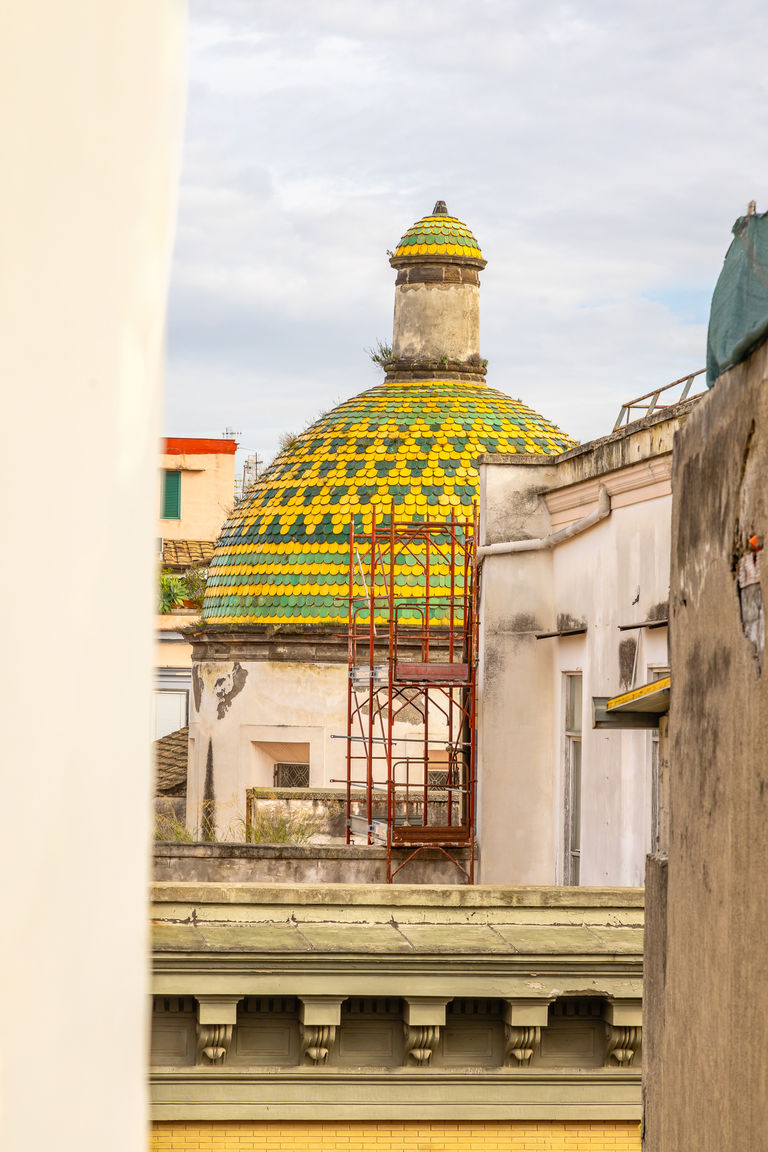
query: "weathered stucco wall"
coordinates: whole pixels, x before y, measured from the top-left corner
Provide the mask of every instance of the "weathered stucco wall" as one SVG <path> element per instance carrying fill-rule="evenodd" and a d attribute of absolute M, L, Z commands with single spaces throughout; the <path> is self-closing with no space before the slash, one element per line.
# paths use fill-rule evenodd
<path fill-rule="evenodd" d="M 228 883 L 386 884 L 386 848 L 373 846 L 305 845 L 155 843 L 154 848 L 154 878 L 158 881 L 228 884 Z M 393 884 L 420 884 L 463 885 L 467 880 L 453 862 L 438 850 L 430 849 L 421 853 L 395 876 Z M 397 848 L 393 854 L 396 865 L 404 861 L 410 850 Z M 460 849 L 457 855 L 465 868 L 468 863 L 468 850 Z"/>
<path fill-rule="evenodd" d="M 746 1152 L 764 1146 L 768 1092 L 764 1066 L 768 1039 L 768 910 L 765 895 L 765 863 L 768 858 L 768 690 L 758 612 L 767 583 L 748 541 L 755 533 L 764 545 L 768 519 L 768 346 L 763 346 L 750 360 L 723 376 L 692 416 L 676 442 L 673 482 L 675 494 L 671 586 L 671 652 L 673 684 L 669 725 L 670 746 L 668 880 L 663 856 L 650 860 L 648 873 L 649 925 L 646 1018 L 645 1148 L 650 1152 L 690 1148 L 702 1152 Z M 739 590 L 739 572 L 751 567 L 758 581 Z"/>
<path fill-rule="evenodd" d="M 347 665 L 230 660 L 197 662 L 193 668 L 193 681 L 187 819 L 190 828 L 201 828 L 204 802 L 212 806 L 219 837 L 243 835 L 247 787 L 273 787 L 273 766 L 276 761 L 304 761 L 309 752 L 310 786 L 321 787 L 346 778 L 345 741 L 332 738 L 346 732 Z"/>
<path fill-rule="evenodd" d="M 553 647 L 535 642 L 534 632 L 553 616 L 552 554 L 532 551 L 523 557 L 488 557 L 482 567 L 478 685 L 478 831 L 482 854 L 481 875 L 483 883 L 550 883 L 555 880 L 554 783 L 550 762 L 551 735 L 555 721 L 551 688 Z M 548 533 L 549 516 L 538 492 L 555 478 L 555 467 L 481 468 L 481 541 L 487 542 Z"/>
<path fill-rule="evenodd" d="M 222 839 L 244 837 L 247 788 L 273 788 L 275 762 L 310 763 L 310 788 L 338 787 L 346 783 L 347 661 L 335 663 L 305 659 L 208 659 L 198 660 L 193 664 L 187 821 L 193 831 L 202 829 L 204 811 L 214 813 L 217 836 Z M 411 737 L 420 730 L 418 713 L 403 711 L 405 719 L 394 724 L 395 736 Z M 440 736 L 440 730 L 434 725 L 431 735 Z M 344 658 L 347 652 L 338 648 Z"/>
<path fill-rule="evenodd" d="M 411 283 L 397 285 L 395 293 L 393 340 L 393 354 L 395 358 L 441 358 L 464 361 L 479 355 L 479 288 L 477 284 Z"/>
<path fill-rule="evenodd" d="M 652 738 L 648 731 L 607 731 L 592 728 L 592 697 L 610 697 L 644 683 L 667 664 L 667 627 L 620 630 L 620 626 L 667 618 L 671 508 L 671 451 L 674 432 L 691 406 L 683 405 L 554 459 L 488 456 L 481 466 L 481 537 L 484 544 L 545 537 L 597 509 L 601 484 L 610 495 L 611 514 L 591 528 L 553 548 L 487 556 L 483 562 L 481 582 L 478 809 L 483 883 L 552 883 L 564 880 L 565 830 L 565 677 L 570 672 L 582 675 L 581 754 L 581 884 L 641 884 L 646 854 L 651 848 Z M 585 627 L 584 633 L 538 639 L 536 634 Z"/>

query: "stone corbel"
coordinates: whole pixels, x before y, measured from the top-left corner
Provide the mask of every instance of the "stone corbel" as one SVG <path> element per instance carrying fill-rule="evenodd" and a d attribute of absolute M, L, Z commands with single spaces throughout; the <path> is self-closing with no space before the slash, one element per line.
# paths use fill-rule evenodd
<path fill-rule="evenodd" d="M 404 999 L 405 1064 L 412 1060 L 418 1066 L 427 1066 L 431 1061 L 432 1055 L 440 1040 L 441 1030 L 445 1026 L 447 998 L 416 997 Z"/>
<path fill-rule="evenodd" d="M 242 997 L 222 995 L 197 996 L 197 1054 L 196 1063 L 199 1065 L 223 1063 L 230 1047 L 234 1028 L 236 1022 L 237 1006 Z"/>
<path fill-rule="evenodd" d="M 549 1001 L 545 1000 L 519 999 L 507 999 L 504 1013 L 505 1031 L 505 1046 L 504 1065 L 508 1067 L 524 1067 L 530 1065 L 531 1060 L 541 1041 L 541 1029 L 547 1025 Z"/>
<path fill-rule="evenodd" d="M 605 1058 L 605 1065 L 611 1065 L 613 1061 L 621 1067 L 631 1067 L 642 1041 L 642 1005 L 640 999 L 611 1001 L 606 1004 L 604 1014 L 606 1022 L 607 1042 Z"/>
<path fill-rule="evenodd" d="M 299 1015 L 301 1036 L 301 1063 L 305 1060 L 316 1066 L 326 1064 L 329 1053 L 335 1041 L 337 1029 L 340 1023 L 341 1004 L 346 997 L 320 996 L 300 997 Z"/>

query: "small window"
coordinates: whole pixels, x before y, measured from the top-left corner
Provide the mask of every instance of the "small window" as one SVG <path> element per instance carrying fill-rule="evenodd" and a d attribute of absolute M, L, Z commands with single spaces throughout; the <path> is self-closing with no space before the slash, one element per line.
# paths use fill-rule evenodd
<path fill-rule="evenodd" d="M 278 788 L 309 788 L 309 764 L 284 763 L 276 762 L 274 766 L 274 786 Z"/>
<path fill-rule="evenodd" d="M 564 884 L 577 886 L 580 882 L 581 812 L 581 747 L 582 725 L 582 677 L 580 673 L 565 675 L 565 800 L 564 811 L 565 839 Z"/>
<path fill-rule="evenodd" d="M 448 785 L 448 771 L 445 769 L 430 769 L 427 773 L 427 782 L 429 787 L 445 789 Z"/>
<path fill-rule="evenodd" d="M 162 519 L 180 519 L 181 471 L 165 470 L 164 475 Z"/>

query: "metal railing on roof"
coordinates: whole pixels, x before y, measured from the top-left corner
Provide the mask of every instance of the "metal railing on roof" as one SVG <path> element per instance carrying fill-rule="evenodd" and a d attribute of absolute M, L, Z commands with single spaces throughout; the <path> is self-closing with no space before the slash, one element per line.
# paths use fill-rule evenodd
<path fill-rule="evenodd" d="M 701 369 L 623 404 L 613 430 L 617 430 L 623 425 L 627 425 L 638 419 L 645 418 L 655 412 L 682 402 L 687 399 L 693 399 L 705 393 L 706 389 L 691 392 L 695 379 L 704 373 L 706 369 Z M 679 395 L 670 396 L 664 395 L 664 402 L 660 402 L 660 397 L 673 389 L 679 389 Z M 637 411 L 638 415 L 632 415 L 633 411 Z"/>

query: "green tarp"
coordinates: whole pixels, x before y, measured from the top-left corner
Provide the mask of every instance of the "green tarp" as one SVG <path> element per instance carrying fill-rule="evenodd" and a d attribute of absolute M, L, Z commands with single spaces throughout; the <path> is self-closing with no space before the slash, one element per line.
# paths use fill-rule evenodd
<path fill-rule="evenodd" d="M 720 374 L 746 359 L 768 336 L 768 212 L 738 217 L 732 229 L 734 238 L 727 253 L 712 299 L 707 342 L 707 385 L 710 389 Z"/>

